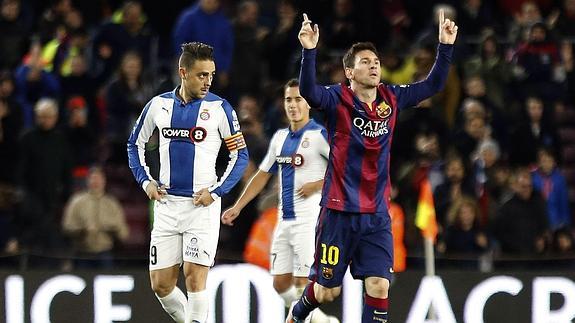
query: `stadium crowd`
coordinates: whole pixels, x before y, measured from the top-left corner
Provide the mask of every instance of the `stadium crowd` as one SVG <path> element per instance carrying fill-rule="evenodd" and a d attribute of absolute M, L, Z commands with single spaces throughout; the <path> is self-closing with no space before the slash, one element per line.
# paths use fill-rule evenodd
<path fill-rule="evenodd" d="M 575 77 L 573 47 L 575 39 L 575 0 L 464 0 L 460 1 L 374 0 L 359 1 L 345 0 L 298 1 L 294 0 L 222 0 L 174 1 L 170 6 L 154 1 L 0 0 L 0 266 L 107 266 L 147 262 L 147 247 L 151 217 L 147 201 L 129 172 L 125 144 L 135 120 L 153 94 L 174 90 L 179 78 L 173 65 L 181 42 L 200 41 L 214 46 L 217 72 L 211 91 L 228 99 L 238 114 L 251 159 L 242 184 L 253 175 L 264 156 L 272 133 L 287 125 L 282 104 L 282 84 L 298 75 L 302 50 L 297 38 L 303 12 L 309 12 L 322 28 L 317 64 L 319 84 L 345 83 L 341 60 L 345 48 L 358 41 L 373 41 L 380 53 L 383 83 L 406 84 L 424 78 L 433 66 L 437 41 L 436 11 L 440 9 L 461 27 L 445 91 L 400 114 L 392 150 L 391 168 L 394 195 L 394 233 L 403 235 L 404 250 L 395 253 L 407 258 L 407 265 L 421 268 L 422 242 L 414 221 L 421 183 L 428 178 L 432 186 L 439 233 L 436 249 L 440 263 L 459 266 L 488 257 L 503 266 L 522 266 L 538 260 L 541 264 L 575 267 L 573 208 L 575 201 Z M 257 263 L 249 239 L 266 239 L 265 232 L 250 236 L 250 228 L 259 221 L 274 221 L 267 214 L 275 207 L 274 187 L 244 208 L 242 219 L 233 227 L 222 227 L 217 262 L 242 261 L 244 253 Z M 157 173 L 157 144 L 149 143 L 146 158 Z M 244 185 L 238 185 L 232 194 L 223 200 L 223 209 L 232 204 Z M 322 121 L 321 113 L 313 112 L 315 120 Z"/>

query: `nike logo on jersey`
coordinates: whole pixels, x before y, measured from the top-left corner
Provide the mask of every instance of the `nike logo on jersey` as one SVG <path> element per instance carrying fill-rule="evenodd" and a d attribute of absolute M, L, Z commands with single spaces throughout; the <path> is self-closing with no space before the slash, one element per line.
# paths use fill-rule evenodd
<path fill-rule="evenodd" d="M 163 110 L 167 113 L 169 114 L 169 110 L 167 108 L 163 107 L 162 106 L 162 110 Z"/>
<path fill-rule="evenodd" d="M 388 312 L 387 311 L 383 312 L 382 311 L 374 310 L 373 314 L 374 313 L 376 315 L 386 315 Z"/>

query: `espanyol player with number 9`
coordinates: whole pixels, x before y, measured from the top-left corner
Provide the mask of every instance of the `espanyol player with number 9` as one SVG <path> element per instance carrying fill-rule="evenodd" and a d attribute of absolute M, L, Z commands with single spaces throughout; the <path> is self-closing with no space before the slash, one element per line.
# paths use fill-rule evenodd
<path fill-rule="evenodd" d="M 153 97 L 145 107 L 136 123 L 128 142 L 128 154 L 130 167 L 136 179 L 154 203 L 154 225 L 151 235 L 149 268 L 152 288 L 166 312 L 178 323 L 205 323 L 208 315 L 208 296 L 205 289 L 208 270 L 214 261 L 219 235 L 219 217 L 221 210 L 221 196 L 229 192 L 241 178 L 248 162 L 248 153 L 236 114 L 228 102 L 209 91 L 215 72 L 215 66 L 212 47 L 201 43 L 183 43 L 179 64 L 180 85 L 175 90 Z M 160 172 L 158 181 L 152 178 L 144 159 L 145 146 L 156 127 L 159 128 Z M 228 166 L 222 177 L 218 180 L 215 167 L 217 155 L 223 141 L 230 152 Z M 187 296 L 176 286 L 182 262 L 184 273 Z"/>

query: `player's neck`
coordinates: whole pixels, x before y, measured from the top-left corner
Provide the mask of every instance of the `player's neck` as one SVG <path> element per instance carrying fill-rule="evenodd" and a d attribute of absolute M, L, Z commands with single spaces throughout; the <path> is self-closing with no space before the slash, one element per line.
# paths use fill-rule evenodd
<path fill-rule="evenodd" d="M 309 121 L 309 119 L 303 119 L 299 121 L 291 121 L 290 124 L 290 130 L 293 132 L 295 132 L 303 128 Z"/>
<path fill-rule="evenodd" d="M 180 87 L 178 91 L 179 96 L 182 101 L 186 104 L 191 101 L 193 99 L 191 95 L 187 93 L 186 92 L 183 85 L 180 85 Z"/>
<path fill-rule="evenodd" d="M 365 103 L 370 107 L 372 103 L 376 100 L 377 96 L 377 88 L 375 87 L 366 87 L 356 84 L 352 84 L 351 88 L 352 90 L 359 99 L 361 102 Z"/>

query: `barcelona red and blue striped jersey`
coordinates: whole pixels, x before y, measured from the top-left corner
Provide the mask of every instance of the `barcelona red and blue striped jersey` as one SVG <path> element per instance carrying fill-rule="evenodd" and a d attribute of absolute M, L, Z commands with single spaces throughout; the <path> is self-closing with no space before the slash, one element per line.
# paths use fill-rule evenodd
<path fill-rule="evenodd" d="M 399 111 L 407 107 L 414 107 L 421 101 L 432 96 L 443 88 L 446 81 L 452 54 L 452 45 L 440 44 L 434 66 L 425 80 L 407 85 L 395 85 L 379 84 L 377 88 L 377 97 L 370 108 L 361 101 L 347 85 L 342 84 L 323 87 L 316 84 L 315 49 L 311 50 L 304 49 L 300 74 L 300 92 L 312 107 L 316 107 L 325 111 L 328 140 L 330 147 L 330 155 L 322 195 L 321 205 L 328 208 L 353 213 L 387 213 L 390 194 L 389 166 L 392 137 Z"/>

